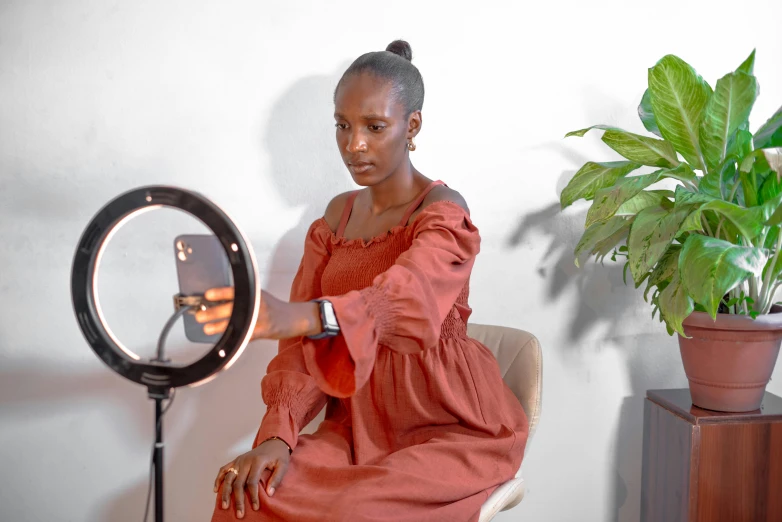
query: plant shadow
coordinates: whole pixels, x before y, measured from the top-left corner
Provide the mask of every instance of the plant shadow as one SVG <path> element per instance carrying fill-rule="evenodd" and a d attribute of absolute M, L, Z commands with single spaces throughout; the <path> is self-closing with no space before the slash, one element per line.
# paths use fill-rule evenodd
<path fill-rule="evenodd" d="M 658 335 L 645 326 L 640 333 L 634 325 L 639 318 L 638 311 L 646 307 L 648 315 L 644 312 L 640 319 L 651 320 L 651 307 L 642 302 L 642 287 L 636 290 L 628 272 L 626 285 L 623 275 L 623 262 L 606 260 L 596 264 L 591 257 L 579 268 L 575 266 L 573 253 L 584 229 L 586 206 L 581 203 L 563 211 L 557 202 L 523 215 L 507 240 L 507 247 L 516 248 L 534 238 L 546 237 L 546 244 L 538 262 L 537 273 L 545 282 L 547 302 L 554 302 L 573 295 L 565 326 L 560 350 L 566 359 L 577 360 L 587 340 L 597 337 L 601 345 L 610 344 L 620 351 L 625 361 L 630 394 L 623 399 L 618 416 L 612 465 L 610 510 L 612 521 L 637 521 L 640 515 L 640 497 L 643 424 L 643 403 L 647 388 L 687 387 L 675 340 L 667 335 L 663 328 Z M 561 173 L 557 183 L 557 192 L 561 191 L 576 171 L 567 170 Z M 570 151 L 567 157 L 571 160 L 584 160 Z M 566 151 L 564 145 L 550 144 L 550 146 Z"/>

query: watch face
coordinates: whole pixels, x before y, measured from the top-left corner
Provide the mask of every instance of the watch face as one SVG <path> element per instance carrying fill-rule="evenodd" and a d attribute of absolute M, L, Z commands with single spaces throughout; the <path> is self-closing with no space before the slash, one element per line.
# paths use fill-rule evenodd
<path fill-rule="evenodd" d="M 328 302 L 323 302 L 323 308 L 324 318 L 328 326 L 333 327 L 337 327 L 337 322 L 334 310 L 332 304 Z"/>

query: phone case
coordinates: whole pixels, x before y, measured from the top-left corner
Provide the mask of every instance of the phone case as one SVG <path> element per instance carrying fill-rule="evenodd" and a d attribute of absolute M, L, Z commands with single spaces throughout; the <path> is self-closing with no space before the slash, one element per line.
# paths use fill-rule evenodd
<path fill-rule="evenodd" d="M 218 287 L 233 286 L 230 262 L 218 238 L 213 235 L 199 235 L 194 234 L 176 236 L 174 246 L 180 294 L 184 296 L 203 296 L 206 290 Z M 203 332 L 203 325 L 197 322 L 193 313 L 185 313 L 182 317 L 186 338 L 192 342 L 215 344 L 223 334 L 207 335 Z"/>

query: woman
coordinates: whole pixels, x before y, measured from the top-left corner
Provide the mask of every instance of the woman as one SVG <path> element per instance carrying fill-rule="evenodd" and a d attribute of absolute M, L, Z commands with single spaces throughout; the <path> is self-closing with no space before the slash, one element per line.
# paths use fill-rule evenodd
<path fill-rule="evenodd" d="M 521 464 L 529 424 L 522 407 L 504 383 L 491 351 L 467 336 L 469 276 L 481 241 L 462 196 L 441 182 L 428 179 L 414 168 L 409 157 L 422 124 L 423 82 L 407 42 L 395 41 L 384 51 L 362 55 L 345 71 L 334 94 L 337 145 L 354 181 L 365 189 L 337 196 L 309 229 L 303 257 L 287 303 L 264 292 L 254 338 L 280 339 L 279 350 L 262 381 L 262 395 L 267 408 L 252 450 L 223 466 L 215 479 L 216 505 L 212 520 L 361 521 L 438 521 L 477 520 L 481 506 L 496 486 L 511 478 Z M 223 330 L 232 307 L 227 303 L 197 314 L 209 335 Z M 326 417 L 314 434 L 298 436 L 300 431 L 326 405 Z M 216 289 L 206 293 L 209 300 L 232 300 L 232 289 Z"/>

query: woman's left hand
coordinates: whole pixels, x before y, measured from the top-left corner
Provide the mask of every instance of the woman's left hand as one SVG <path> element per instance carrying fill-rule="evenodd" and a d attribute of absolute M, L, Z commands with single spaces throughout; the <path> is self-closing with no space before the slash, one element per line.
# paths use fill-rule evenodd
<path fill-rule="evenodd" d="M 293 303 L 280 300 L 266 292 L 262 290 L 259 313 L 252 339 L 285 339 L 303 336 L 314 335 L 320 332 L 322 328 L 317 304 L 310 302 L 299 302 Z M 195 316 L 197 321 L 204 324 L 204 332 L 208 335 L 219 334 L 226 330 L 232 311 L 235 290 L 231 287 L 209 289 L 205 294 L 205 298 L 209 301 L 229 301 L 197 312 Z"/>

